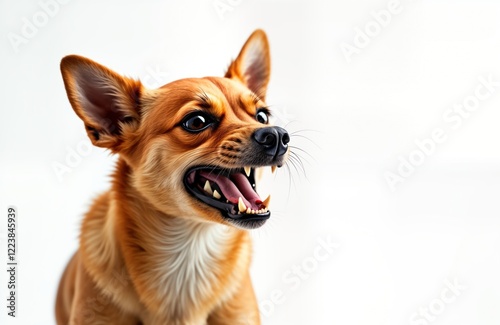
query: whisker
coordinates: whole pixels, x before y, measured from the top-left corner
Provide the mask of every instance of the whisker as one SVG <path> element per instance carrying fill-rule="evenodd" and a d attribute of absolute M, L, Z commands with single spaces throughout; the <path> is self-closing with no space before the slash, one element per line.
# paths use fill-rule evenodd
<path fill-rule="evenodd" d="M 318 161 L 309 153 L 303 149 L 300 148 L 295 146 L 290 146 L 291 150 L 292 148 L 291 153 L 293 152 L 296 155 L 302 158 L 295 150 L 300 151 L 300 152 L 305 154 L 309 156 L 308 157 L 312 159 L 316 162 Z"/>
<path fill-rule="evenodd" d="M 293 138 L 299 138 L 304 139 L 308 141 L 312 144 L 316 146 L 317 148 L 321 148 L 317 143 L 308 137 L 300 134 L 291 134 L 290 137 Z"/>
<path fill-rule="evenodd" d="M 324 132 L 316 129 L 298 129 L 300 130 L 296 130 L 290 133 L 292 134 L 296 134 L 300 132 L 311 132 L 318 133 L 322 133 Z"/>
<path fill-rule="evenodd" d="M 297 158 L 294 156 L 290 156 L 289 159 L 290 163 L 298 175 L 300 173 L 299 170 L 299 169 L 297 165 Z"/>
<path fill-rule="evenodd" d="M 297 163 L 306 179 L 307 179 L 307 175 L 305 167 L 301 159 L 295 154 L 296 155 L 291 155 L 289 158 L 294 164 Z"/>
<path fill-rule="evenodd" d="M 288 165 L 288 161 L 285 165 L 286 168 L 288 172 L 288 178 L 289 184 L 288 189 L 287 200 L 291 199 L 290 198 L 292 184 L 293 186 L 294 184 L 291 174 L 291 170 L 289 166 Z"/>

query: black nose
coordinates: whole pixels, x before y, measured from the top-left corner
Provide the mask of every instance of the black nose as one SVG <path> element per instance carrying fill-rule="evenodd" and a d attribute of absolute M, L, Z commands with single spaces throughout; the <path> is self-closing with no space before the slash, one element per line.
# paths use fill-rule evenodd
<path fill-rule="evenodd" d="M 275 127 L 267 127 L 258 129 L 254 132 L 253 137 L 256 142 L 263 148 L 265 153 L 270 156 L 280 156 L 286 153 L 290 139 L 288 132 L 284 128 L 273 126 Z"/>

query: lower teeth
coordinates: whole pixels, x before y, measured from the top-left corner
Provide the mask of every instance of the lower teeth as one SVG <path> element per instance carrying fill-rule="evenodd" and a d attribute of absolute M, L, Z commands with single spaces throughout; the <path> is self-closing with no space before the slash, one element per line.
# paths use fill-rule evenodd
<path fill-rule="evenodd" d="M 269 211 L 267 210 L 269 209 L 265 208 L 257 210 L 255 210 L 247 208 L 247 210 L 243 212 L 238 211 L 238 214 L 263 214 Z"/>

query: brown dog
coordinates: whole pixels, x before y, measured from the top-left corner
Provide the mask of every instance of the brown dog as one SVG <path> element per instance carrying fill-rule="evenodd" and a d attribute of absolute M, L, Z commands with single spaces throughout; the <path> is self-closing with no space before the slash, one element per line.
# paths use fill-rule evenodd
<path fill-rule="evenodd" d="M 84 219 L 81 230 L 80 247 L 67 266 L 60 283 L 56 304 L 57 324 L 171 324 L 232 324 L 260 324 L 258 307 L 249 276 L 251 244 L 247 229 L 261 227 L 270 216 L 268 199 L 263 199 L 257 194 L 255 180 L 260 166 L 282 166 L 288 155 L 289 134 L 282 128 L 268 125 L 270 112 L 264 101 L 270 73 L 270 63 L 268 43 L 265 33 L 258 29 L 249 38 L 223 78 L 215 77 L 176 80 L 155 90 L 145 89 L 139 81 L 123 77 L 84 57 L 70 55 L 61 60 L 61 69 L 68 97 L 75 112 L 83 121 L 89 137 L 94 145 L 108 149 L 119 155 L 110 190 L 97 198 Z"/>

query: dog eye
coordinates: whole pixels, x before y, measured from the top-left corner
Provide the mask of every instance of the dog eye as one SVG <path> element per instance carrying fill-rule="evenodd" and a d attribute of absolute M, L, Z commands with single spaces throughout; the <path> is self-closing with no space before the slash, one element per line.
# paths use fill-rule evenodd
<path fill-rule="evenodd" d="M 184 129 L 190 132 L 199 132 L 204 130 L 214 123 L 214 119 L 209 116 L 205 114 L 201 113 L 194 113 L 186 116 L 183 121 L 182 125 Z"/>
<path fill-rule="evenodd" d="M 268 111 L 264 109 L 259 109 L 255 117 L 257 121 L 263 124 L 268 124 L 269 120 L 269 115 L 270 115 Z"/>

